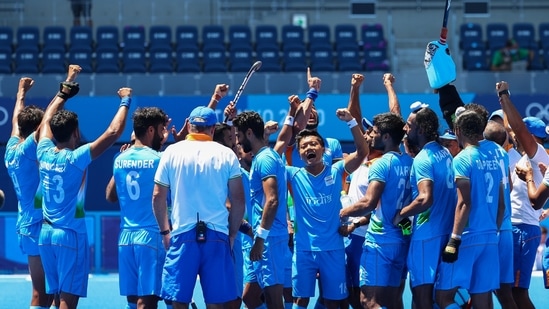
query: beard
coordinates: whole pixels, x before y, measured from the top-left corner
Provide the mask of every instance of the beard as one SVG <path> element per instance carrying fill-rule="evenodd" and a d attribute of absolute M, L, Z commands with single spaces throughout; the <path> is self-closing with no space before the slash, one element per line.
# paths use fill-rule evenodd
<path fill-rule="evenodd" d="M 250 141 L 247 139 L 245 139 L 241 144 L 242 150 L 246 153 L 248 153 L 252 151 L 252 147 Z"/>
<path fill-rule="evenodd" d="M 162 140 L 163 138 L 158 136 L 156 133 L 151 143 L 151 147 L 153 150 L 160 151 L 162 144 Z"/>

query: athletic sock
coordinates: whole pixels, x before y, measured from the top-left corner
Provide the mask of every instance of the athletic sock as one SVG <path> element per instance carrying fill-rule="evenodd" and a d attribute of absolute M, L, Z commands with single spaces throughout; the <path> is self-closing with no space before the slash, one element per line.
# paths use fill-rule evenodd
<path fill-rule="evenodd" d="M 294 304 L 292 303 L 285 302 L 284 305 L 285 303 L 284 308 L 287 309 L 293 309 Z"/>
<path fill-rule="evenodd" d="M 293 304 L 291 308 L 292 309 L 306 309 L 307 307 L 298 306 L 297 304 Z M 284 308 L 287 309 L 289 308 Z"/>

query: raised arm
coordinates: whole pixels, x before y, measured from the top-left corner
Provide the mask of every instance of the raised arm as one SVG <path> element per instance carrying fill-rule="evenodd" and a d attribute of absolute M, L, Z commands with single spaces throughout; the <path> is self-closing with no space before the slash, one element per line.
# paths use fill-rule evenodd
<path fill-rule="evenodd" d="M 301 102 L 297 95 L 292 95 L 288 97 L 289 105 L 289 109 L 288 114 L 285 120 L 282 128 L 278 136 L 273 148 L 280 156 L 290 144 L 293 137 L 293 128 L 295 119 L 295 115 Z"/>
<path fill-rule="evenodd" d="M 81 70 L 80 66 L 76 65 L 70 65 L 68 71 L 68 75 L 66 81 L 61 83 L 59 91 L 54 98 L 50 103 L 47 108 L 44 114 L 42 121 L 40 125 L 36 131 L 35 136 L 38 136 L 38 141 L 44 138 L 53 139 L 53 134 L 51 130 L 50 123 L 51 120 L 56 113 L 63 108 L 66 101 L 76 95 L 79 91 L 79 87 L 78 83 L 74 82 L 78 74 Z"/>
<path fill-rule="evenodd" d="M 306 95 L 306 98 L 303 102 L 300 109 L 299 108 L 295 116 L 294 127 L 294 135 L 305 128 L 310 117 L 313 106 L 316 99 L 320 90 L 321 84 L 320 78 L 311 76 L 310 68 L 307 68 L 307 79 L 309 90 Z"/>
<path fill-rule="evenodd" d="M 364 137 L 357 120 L 353 117 L 348 109 L 339 109 L 336 111 L 336 115 L 340 120 L 345 121 L 350 129 L 353 136 L 353 140 L 357 151 L 350 154 L 344 158 L 344 163 L 345 169 L 349 174 L 355 171 L 362 163 L 364 159 L 369 153 L 369 148 Z"/>
<path fill-rule="evenodd" d="M 385 73 L 383 76 L 383 82 L 387 92 L 388 96 L 389 111 L 392 113 L 396 114 L 401 116 L 401 110 L 399 100 L 395 91 L 393 87 L 393 85 L 395 81 L 395 77 L 390 73 Z"/>
<path fill-rule="evenodd" d="M 220 100 L 227 95 L 229 88 L 230 87 L 226 84 L 217 84 L 214 90 L 214 92 L 208 105 L 208 107 L 214 110 L 215 110 Z"/>
<path fill-rule="evenodd" d="M 496 90 L 499 97 L 499 101 L 513 131 L 517 140 L 523 148 L 529 158 L 533 158 L 538 150 L 538 145 L 536 140 L 526 127 L 522 118 L 518 111 L 510 99 L 508 82 L 502 81 L 497 83 L 496 84 Z"/>
<path fill-rule="evenodd" d="M 25 98 L 26 94 L 32 87 L 34 83 L 34 79 L 27 77 L 22 77 L 19 82 L 17 96 L 13 112 L 12 121 L 12 127 L 11 136 L 19 136 L 20 134 L 18 123 L 18 116 L 21 111 L 25 108 Z"/>
<path fill-rule="evenodd" d="M 127 117 L 131 102 L 132 88 L 121 88 L 118 90 L 118 94 L 121 99 L 121 102 L 118 110 L 107 129 L 101 136 L 91 143 L 90 148 L 91 155 L 92 159 L 96 159 L 98 157 L 111 146 L 117 141 L 122 134 L 124 129 Z"/>
<path fill-rule="evenodd" d="M 114 177 L 115 176 L 111 176 L 111 177 L 108 184 L 106 188 L 106 200 L 109 202 L 114 203 L 118 202 L 118 198 L 116 188 Z"/>
<path fill-rule="evenodd" d="M 362 125 L 362 115 L 359 96 L 360 96 L 360 87 L 365 77 L 361 74 L 356 73 L 352 74 L 351 83 L 351 87 L 349 96 L 349 100 L 347 108 L 351 114 L 353 118 L 358 121 L 358 125 L 362 133 L 366 132 Z"/>

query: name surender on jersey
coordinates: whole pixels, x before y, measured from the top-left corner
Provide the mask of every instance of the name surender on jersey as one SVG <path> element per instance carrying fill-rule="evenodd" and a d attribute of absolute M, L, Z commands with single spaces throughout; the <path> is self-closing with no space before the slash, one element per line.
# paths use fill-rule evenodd
<path fill-rule="evenodd" d="M 115 163 L 114 167 L 117 168 L 154 168 L 154 160 L 116 160 Z"/>

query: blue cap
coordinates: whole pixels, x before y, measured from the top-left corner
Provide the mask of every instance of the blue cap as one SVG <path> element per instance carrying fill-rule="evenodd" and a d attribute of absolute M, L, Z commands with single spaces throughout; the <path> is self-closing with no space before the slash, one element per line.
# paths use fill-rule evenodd
<path fill-rule="evenodd" d="M 503 110 L 501 109 L 499 109 L 491 113 L 490 117 L 489 115 L 489 120 L 492 120 L 492 118 L 498 116 L 496 117 L 500 117 L 503 121 L 504 117 Z"/>
<path fill-rule="evenodd" d="M 370 127 L 373 127 L 373 125 L 371 121 L 364 117 L 363 119 L 362 117 L 362 124 L 367 131 Z"/>
<path fill-rule="evenodd" d="M 438 138 L 449 140 L 457 140 L 456 136 L 454 132 L 450 130 L 446 130 L 443 135 L 442 135 Z"/>
<path fill-rule="evenodd" d="M 205 106 L 199 106 L 194 109 L 193 110 L 189 116 L 189 123 L 193 125 L 202 126 L 214 126 L 217 122 L 217 117 L 214 110 Z"/>
<path fill-rule="evenodd" d="M 430 107 L 429 106 L 429 105 L 425 103 L 418 101 L 416 101 L 410 105 L 410 109 L 412 113 L 414 113 L 418 111 L 422 108 Z"/>
<path fill-rule="evenodd" d="M 543 139 L 547 138 L 547 134 L 548 135 L 545 123 L 540 119 L 536 117 L 527 117 L 523 118 L 524 123 L 531 134 L 539 138 Z"/>

